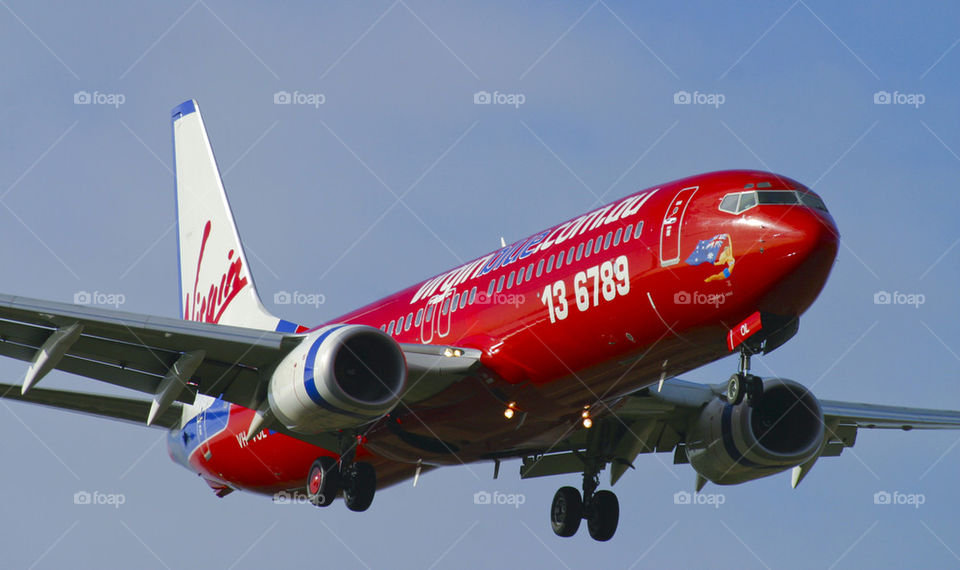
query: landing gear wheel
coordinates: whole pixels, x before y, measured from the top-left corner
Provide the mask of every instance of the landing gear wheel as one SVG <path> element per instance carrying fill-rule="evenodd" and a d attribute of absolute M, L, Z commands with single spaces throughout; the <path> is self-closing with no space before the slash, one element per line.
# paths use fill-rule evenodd
<path fill-rule="evenodd" d="M 307 493 L 308 499 L 314 506 L 323 507 L 330 505 L 334 500 L 339 490 L 340 483 L 339 478 L 339 470 L 336 459 L 330 457 L 320 457 L 312 464 L 307 481 Z"/>
<path fill-rule="evenodd" d="M 572 537 L 578 531 L 583 515 L 583 507 L 580 492 L 574 487 L 565 486 L 559 489 L 555 494 L 551 507 L 551 523 L 554 533 L 561 537 Z"/>
<path fill-rule="evenodd" d="M 592 538 L 598 541 L 609 541 L 615 533 L 618 525 L 619 515 L 619 503 L 615 494 L 607 489 L 595 493 L 591 499 L 586 512 L 589 533 Z"/>
<path fill-rule="evenodd" d="M 352 464 L 345 475 L 344 496 L 347 508 L 355 512 L 361 512 L 367 510 L 372 503 L 376 489 L 376 475 L 374 467 L 370 463 L 361 462 Z"/>
<path fill-rule="evenodd" d="M 740 404 L 744 398 L 743 379 L 741 374 L 737 373 L 732 375 L 728 381 L 726 391 L 726 397 L 728 402 L 732 405 Z"/>

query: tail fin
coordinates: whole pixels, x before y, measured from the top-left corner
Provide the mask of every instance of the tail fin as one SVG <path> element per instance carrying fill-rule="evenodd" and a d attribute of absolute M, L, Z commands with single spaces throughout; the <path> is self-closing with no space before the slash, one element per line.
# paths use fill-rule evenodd
<path fill-rule="evenodd" d="M 288 330 L 288 323 L 270 314 L 262 305 L 251 275 L 249 265 L 238 234 L 208 137 L 196 101 L 188 100 L 172 110 L 172 120 L 174 143 L 175 177 L 180 275 L 181 314 L 183 319 L 266 330 Z"/>

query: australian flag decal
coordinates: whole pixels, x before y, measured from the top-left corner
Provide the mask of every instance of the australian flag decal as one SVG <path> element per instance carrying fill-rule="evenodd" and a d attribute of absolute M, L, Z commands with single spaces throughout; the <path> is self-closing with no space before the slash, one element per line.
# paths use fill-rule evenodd
<path fill-rule="evenodd" d="M 686 259 L 686 264 L 695 266 L 704 263 L 714 263 L 722 250 L 727 246 L 729 239 L 728 234 L 718 234 L 707 240 L 700 240 L 691 255 Z"/>

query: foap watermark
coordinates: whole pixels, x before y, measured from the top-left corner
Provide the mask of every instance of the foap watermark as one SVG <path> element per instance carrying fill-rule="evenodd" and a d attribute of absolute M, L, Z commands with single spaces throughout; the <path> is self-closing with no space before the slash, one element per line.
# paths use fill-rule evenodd
<path fill-rule="evenodd" d="M 74 505 L 105 505 L 114 506 L 114 508 L 118 508 L 126 502 L 126 498 L 124 494 L 114 493 L 102 493 L 98 491 L 89 492 L 89 491 L 82 490 L 74 493 L 73 498 Z"/>
<path fill-rule="evenodd" d="M 925 303 L 925 295 L 921 293 L 907 293 L 896 291 L 891 293 L 884 290 L 874 292 L 873 299 L 874 304 L 879 305 L 910 305 L 917 308 Z"/>
<path fill-rule="evenodd" d="M 489 295 L 485 292 L 478 292 L 475 301 L 476 304 L 489 305 L 511 305 L 518 308 L 527 301 L 525 294 L 506 293 L 502 292 L 490 294 Z"/>
<path fill-rule="evenodd" d="M 680 305 L 711 305 L 716 308 L 725 303 L 726 299 L 733 292 L 721 293 L 712 293 L 708 294 L 697 291 L 691 292 L 683 291 L 679 291 L 674 294 L 674 303 Z"/>
<path fill-rule="evenodd" d="M 712 506 L 717 509 L 726 502 L 725 495 L 721 494 L 697 493 L 692 493 L 685 491 L 679 491 L 673 494 L 674 505 L 701 505 Z"/>
<path fill-rule="evenodd" d="M 326 100 L 325 94 L 319 93 L 308 93 L 297 91 L 289 92 L 284 90 L 273 93 L 273 102 L 277 105 L 302 105 L 313 106 L 318 109 L 321 105 L 325 104 Z"/>
<path fill-rule="evenodd" d="M 698 91 L 690 92 L 683 90 L 678 90 L 673 95 L 673 102 L 677 105 L 701 105 L 714 106 L 716 110 L 725 103 L 726 98 L 723 93 L 702 93 Z"/>
<path fill-rule="evenodd" d="M 92 292 L 84 291 L 78 291 L 73 295 L 74 304 L 83 305 L 92 305 L 111 306 L 118 308 L 125 303 L 125 295 L 121 293 L 109 293 L 96 291 Z"/>
<path fill-rule="evenodd" d="M 83 90 L 74 93 L 73 98 L 74 104 L 79 105 L 100 105 L 113 106 L 116 108 L 125 103 L 126 98 L 124 94 L 120 93 L 102 93 L 98 91 L 90 92 Z"/>
<path fill-rule="evenodd" d="M 913 106 L 917 108 L 925 103 L 926 99 L 925 94 L 921 93 L 904 93 L 897 91 L 890 92 L 883 90 L 873 93 L 873 101 L 875 105 L 902 105 Z"/>
<path fill-rule="evenodd" d="M 289 504 L 312 504 L 309 499 L 306 493 L 297 491 L 291 492 L 285 491 L 281 491 L 274 494 L 271 501 L 275 504 L 291 505 Z M 319 502 L 324 502 L 321 494 Z"/>
<path fill-rule="evenodd" d="M 284 291 L 280 291 L 274 294 L 274 303 L 278 305 L 310 305 L 316 308 L 325 303 L 325 295 L 321 293 L 304 293 L 297 291 L 292 292 Z"/>
<path fill-rule="evenodd" d="M 912 506 L 917 509 L 926 502 L 926 498 L 924 494 L 920 493 L 902 493 L 898 491 L 894 491 L 890 492 L 881 490 L 874 493 L 873 498 L 874 505 L 891 505 Z"/>
<path fill-rule="evenodd" d="M 526 96 L 522 93 L 502 93 L 498 91 L 490 92 L 483 90 L 473 93 L 473 101 L 475 105 L 504 105 L 513 106 L 517 109 L 526 102 Z"/>
<path fill-rule="evenodd" d="M 477 505 L 509 505 L 519 509 L 520 505 L 524 504 L 526 500 L 525 495 L 521 494 L 513 494 L 501 493 L 497 491 L 492 492 L 484 491 L 479 491 L 473 494 L 473 502 Z"/>

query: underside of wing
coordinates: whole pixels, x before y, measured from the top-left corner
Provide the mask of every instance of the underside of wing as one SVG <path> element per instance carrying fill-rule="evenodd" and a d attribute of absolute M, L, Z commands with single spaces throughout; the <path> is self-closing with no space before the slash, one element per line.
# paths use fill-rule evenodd
<path fill-rule="evenodd" d="M 848 425 L 860 428 L 896 429 L 908 430 L 917 429 L 960 429 L 960 411 L 937 410 L 822 400 L 820 402 L 824 415 L 828 422 L 835 422 L 839 425 Z"/>
<path fill-rule="evenodd" d="M 0 355 L 32 363 L 25 390 L 52 368 L 155 395 L 163 382 L 187 352 L 202 354 L 171 400 L 192 403 L 196 392 L 216 396 L 241 405 L 249 405 L 255 402 L 260 391 L 261 371 L 272 364 L 290 348 L 289 334 L 185 321 L 19 297 L 0 295 Z"/>

